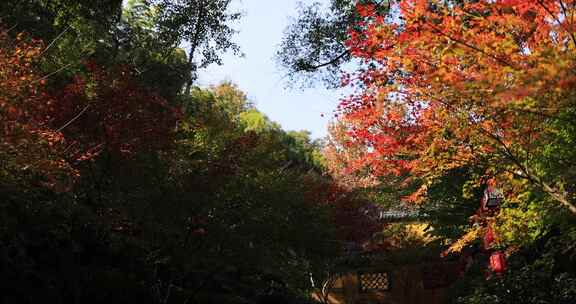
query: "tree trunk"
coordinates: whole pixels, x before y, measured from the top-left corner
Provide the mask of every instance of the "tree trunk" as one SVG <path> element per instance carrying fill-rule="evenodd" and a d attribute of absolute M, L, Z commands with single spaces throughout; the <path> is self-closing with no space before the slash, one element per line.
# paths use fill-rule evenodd
<path fill-rule="evenodd" d="M 192 67 L 193 62 L 194 54 L 200 42 L 200 36 L 202 31 L 204 18 L 204 2 L 200 0 L 198 8 L 198 16 L 197 21 L 195 27 L 195 33 L 193 39 L 191 43 L 189 54 L 188 63 L 190 67 L 190 74 L 195 73 L 196 69 Z M 190 93 L 192 85 L 195 79 L 191 75 L 191 77 L 187 83 L 185 89 L 185 96 L 188 96 Z"/>

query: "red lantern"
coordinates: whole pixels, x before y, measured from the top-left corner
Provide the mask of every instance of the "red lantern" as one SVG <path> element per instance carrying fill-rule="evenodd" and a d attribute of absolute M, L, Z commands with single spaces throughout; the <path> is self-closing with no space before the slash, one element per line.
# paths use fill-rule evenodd
<path fill-rule="evenodd" d="M 505 272 L 506 270 L 506 258 L 505 254 L 499 251 L 492 253 L 490 257 L 490 267 L 492 271 L 499 274 Z"/>
<path fill-rule="evenodd" d="M 495 239 L 493 229 L 489 226 L 483 240 L 483 248 L 486 250 L 488 250 L 494 241 Z"/>

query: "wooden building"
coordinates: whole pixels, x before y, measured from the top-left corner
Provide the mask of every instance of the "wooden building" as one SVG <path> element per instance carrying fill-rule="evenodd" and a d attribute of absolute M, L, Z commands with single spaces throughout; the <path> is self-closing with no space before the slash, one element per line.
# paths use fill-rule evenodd
<path fill-rule="evenodd" d="M 322 293 L 317 294 L 316 298 L 323 302 L 333 304 L 418 304 L 440 304 L 445 302 L 446 290 L 457 278 L 460 264 L 456 262 L 450 262 L 438 260 L 425 262 L 417 264 L 405 263 L 397 264 L 387 259 L 384 252 L 381 256 L 370 258 L 363 258 L 360 263 L 352 263 L 351 267 L 341 266 L 341 271 L 335 272 L 326 283 Z"/>

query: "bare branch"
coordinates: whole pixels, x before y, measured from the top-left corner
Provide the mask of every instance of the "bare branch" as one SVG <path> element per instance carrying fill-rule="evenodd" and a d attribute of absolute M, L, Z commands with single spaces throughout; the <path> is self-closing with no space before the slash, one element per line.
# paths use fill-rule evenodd
<path fill-rule="evenodd" d="M 41 56 L 51 48 L 55 43 L 57 41 L 71 28 L 70 24 L 66 29 L 61 32 L 58 36 L 54 38 L 50 44 L 40 53 L 40 57 Z"/>
<path fill-rule="evenodd" d="M 320 69 L 320 68 L 338 63 L 338 61 L 339 61 L 350 54 L 348 50 L 346 50 L 334 58 L 326 62 L 315 65 L 307 65 L 297 69 L 296 71 L 304 71 L 308 72 Z"/>
<path fill-rule="evenodd" d="M 87 111 L 90 106 L 90 104 L 88 104 L 74 117 L 62 126 L 56 130 L 56 132 L 60 132 L 61 131 L 71 124 L 79 118 Z"/>

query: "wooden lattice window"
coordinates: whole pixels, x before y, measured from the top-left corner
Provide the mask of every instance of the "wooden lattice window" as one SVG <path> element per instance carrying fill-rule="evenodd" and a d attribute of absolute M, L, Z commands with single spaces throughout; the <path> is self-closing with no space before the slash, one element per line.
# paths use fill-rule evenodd
<path fill-rule="evenodd" d="M 360 290 L 361 292 L 384 291 L 390 290 L 390 278 L 389 273 L 385 272 L 362 272 L 364 273 L 359 273 L 358 278 L 359 276 Z"/>

